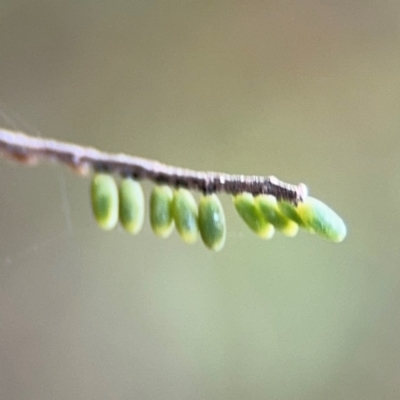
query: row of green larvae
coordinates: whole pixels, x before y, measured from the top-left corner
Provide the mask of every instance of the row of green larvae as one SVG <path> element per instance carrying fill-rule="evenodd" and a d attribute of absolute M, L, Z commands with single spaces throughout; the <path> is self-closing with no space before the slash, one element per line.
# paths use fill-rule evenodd
<path fill-rule="evenodd" d="M 158 185 L 153 188 L 150 199 L 150 221 L 152 229 L 157 236 L 165 238 L 171 235 L 175 226 L 180 237 L 187 243 L 193 243 L 198 239 L 199 233 L 205 246 L 217 252 L 223 248 L 226 238 L 226 222 L 223 208 L 218 197 L 215 193 L 202 195 L 198 205 L 189 190 L 182 188 L 172 190 L 168 185 Z M 337 214 L 321 201 L 311 197 L 295 206 L 286 202 L 278 202 L 274 196 L 268 195 L 254 196 L 247 192 L 238 194 L 233 197 L 233 202 L 238 213 L 250 229 L 260 237 L 266 239 L 272 238 L 276 229 L 288 237 L 296 236 L 300 226 L 310 233 L 316 233 L 334 242 L 341 242 L 346 235 L 346 227 L 343 221 Z M 124 229 L 131 234 L 139 233 L 144 223 L 145 209 L 145 201 L 141 183 L 129 177 L 122 178 L 118 187 L 113 177 L 106 173 L 96 173 L 93 178 L 91 188 L 91 198 L 93 214 L 99 226 L 105 230 L 111 230 L 120 222 Z"/>

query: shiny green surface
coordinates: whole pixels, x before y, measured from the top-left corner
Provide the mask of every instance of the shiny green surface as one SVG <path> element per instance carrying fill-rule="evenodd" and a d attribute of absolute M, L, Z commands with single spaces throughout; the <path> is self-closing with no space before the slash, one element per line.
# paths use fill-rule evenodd
<path fill-rule="evenodd" d="M 290 203 L 282 201 L 277 202 L 279 210 L 286 218 L 293 221 L 301 227 L 307 230 L 307 226 L 302 219 L 298 213 L 298 210 L 296 206 Z"/>
<path fill-rule="evenodd" d="M 221 202 L 216 194 L 209 195 L 205 195 L 200 198 L 199 207 L 198 224 L 200 233 L 204 244 L 209 248 L 217 252 L 221 250 L 224 247 L 226 239 L 226 223 L 224 211 Z"/>
<path fill-rule="evenodd" d="M 339 242 L 343 241 L 347 233 L 347 229 L 345 224 L 341 217 L 323 202 L 310 196 L 306 200 L 297 206 L 297 213 L 303 222 L 307 230 L 311 232 L 319 235 L 333 242 Z"/>
<path fill-rule="evenodd" d="M 119 188 L 119 217 L 121 224 L 127 232 L 134 234 L 138 234 L 141 230 L 144 222 L 145 208 L 144 196 L 142 187 L 140 183 L 131 178 L 125 178 L 121 180 Z"/>
<path fill-rule="evenodd" d="M 275 230 L 274 226 L 271 223 L 267 222 L 260 212 L 255 203 L 253 195 L 245 192 L 234 196 L 233 199 L 233 203 L 239 215 L 249 228 L 261 238 L 265 239 L 269 239 L 273 237 Z"/>
<path fill-rule="evenodd" d="M 150 200 L 150 222 L 154 233 L 158 236 L 162 238 L 167 238 L 173 233 L 174 223 L 172 213 L 172 209 L 173 193 L 172 189 L 168 186 L 164 185 L 160 186 L 156 185 L 152 190 Z"/>
<path fill-rule="evenodd" d="M 184 242 L 191 244 L 196 243 L 198 236 L 198 224 L 197 220 L 198 216 L 198 208 L 195 200 L 190 191 L 181 188 L 175 190 L 172 205 L 172 213 L 177 231 Z"/>
<path fill-rule="evenodd" d="M 93 214 L 99 226 L 104 230 L 109 230 L 114 229 L 118 222 L 118 212 L 119 208 L 118 189 L 115 180 L 111 175 L 100 173 L 94 175 L 91 185 L 91 201 Z"/>
<path fill-rule="evenodd" d="M 293 237 L 297 235 L 298 231 L 298 224 L 285 216 L 279 209 L 278 204 L 275 197 L 270 195 L 258 195 L 255 199 L 256 206 L 265 220 L 269 222 L 278 230 L 286 236 Z"/>

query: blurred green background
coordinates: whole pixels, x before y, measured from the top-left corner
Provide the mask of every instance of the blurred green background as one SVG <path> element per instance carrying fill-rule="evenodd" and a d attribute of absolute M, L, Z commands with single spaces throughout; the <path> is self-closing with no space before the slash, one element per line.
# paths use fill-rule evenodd
<path fill-rule="evenodd" d="M 395 1 L 129 1 L 36 1 L 2 0 L 0 6 L 0 125 L 117 152 L 121 151 L 190 168 L 248 174 L 275 175 L 288 182 L 305 182 L 313 195 L 333 207 L 348 222 L 348 237 L 340 246 L 303 233 L 293 240 L 278 235 L 271 241 L 258 240 L 237 216 L 228 196 L 221 196 L 228 222 L 228 239 L 224 251 L 214 255 L 201 244 L 185 245 L 175 233 L 168 241 L 155 238 L 147 222 L 139 237 L 131 237 L 119 228 L 109 234 L 99 230 L 93 220 L 89 204 L 89 182 L 61 167 L 45 165 L 31 169 L 0 161 L 0 391 L 2 399 L 356 399 L 400 399 L 400 106 L 400 3 Z M 147 196 L 152 185 L 144 184 Z"/>

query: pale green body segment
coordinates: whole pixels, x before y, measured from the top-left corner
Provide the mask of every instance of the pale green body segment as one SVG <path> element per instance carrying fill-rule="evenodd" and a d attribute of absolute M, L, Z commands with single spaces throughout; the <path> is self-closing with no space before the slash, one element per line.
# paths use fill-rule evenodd
<path fill-rule="evenodd" d="M 126 231 L 132 234 L 138 234 L 143 227 L 145 211 L 145 205 L 144 196 L 141 184 L 132 178 L 123 178 L 119 187 L 119 218 L 122 225 Z"/>
<path fill-rule="evenodd" d="M 118 224 L 119 204 L 118 187 L 113 177 L 108 174 L 98 173 L 94 175 L 91 186 L 91 198 L 93 214 L 99 226 L 105 230 L 111 230 Z"/>
<path fill-rule="evenodd" d="M 239 214 L 243 220 L 248 226 L 251 230 L 255 232 L 258 236 L 265 239 L 269 239 L 274 235 L 275 229 L 271 223 L 267 222 L 256 205 L 254 199 L 253 194 L 246 192 L 235 195 L 233 198 L 233 202 L 236 209 Z"/>
<path fill-rule="evenodd" d="M 299 228 L 297 223 L 291 220 L 287 217 L 279 210 L 277 201 L 275 197 L 271 195 L 260 195 L 255 197 L 255 202 L 257 207 L 260 211 L 266 221 L 270 222 L 274 227 L 286 236 L 290 237 L 294 237 L 298 232 Z"/>
<path fill-rule="evenodd" d="M 173 231 L 174 226 L 174 222 L 172 214 L 173 191 L 170 187 L 165 185 L 155 186 L 152 191 L 150 199 L 150 222 L 154 233 L 158 236 L 162 238 L 166 238 L 170 236 Z"/>
<path fill-rule="evenodd" d="M 313 197 L 309 197 L 303 202 L 298 204 L 297 209 L 297 213 L 303 222 L 305 227 L 309 232 L 317 234 L 327 239 L 338 243 L 344 240 L 347 233 L 347 229 L 345 224 L 341 217 L 323 202 Z"/>
<path fill-rule="evenodd" d="M 198 208 L 195 200 L 191 192 L 180 187 L 179 189 L 175 190 L 172 205 L 172 213 L 176 228 L 183 241 L 190 244 L 196 242 L 198 235 Z"/>
<path fill-rule="evenodd" d="M 342 242 L 346 236 L 347 229 L 345 224 L 338 214 L 321 201 L 315 198 L 308 196 L 296 205 L 283 201 L 278 201 L 274 196 L 263 194 L 254 197 L 251 193 L 245 192 L 233 196 L 233 202 L 237 211 L 246 224 L 252 230 L 261 238 L 268 239 L 274 235 L 275 228 L 287 236 L 295 236 L 300 227 L 311 233 L 317 234 L 333 242 Z M 199 207 L 189 189 L 180 188 L 173 191 L 169 186 L 159 185 L 153 188 L 150 200 L 150 222 L 155 235 L 165 238 L 170 236 L 175 225 L 181 238 L 187 243 L 195 243 L 200 233 L 205 246 L 214 251 L 219 251 L 224 247 L 226 239 L 226 222 L 223 208 L 218 197 L 215 193 L 201 196 Z M 96 173 L 92 179 L 91 190 L 92 211 L 99 226 L 105 230 L 111 230 L 116 226 L 119 220 L 126 231 L 136 235 L 143 227 L 145 210 L 145 202 L 141 184 L 131 178 L 122 179 L 118 189 L 117 185 L 113 177 L 106 173 Z"/>
<path fill-rule="evenodd" d="M 347 233 L 347 229 L 345 224 L 341 217 L 323 202 L 315 198 L 308 196 L 305 201 L 300 203 L 296 206 L 283 202 L 279 203 L 279 207 L 284 214 L 295 221 L 308 232 L 317 234 L 327 239 L 337 243 L 343 241 Z"/>
<path fill-rule="evenodd" d="M 298 214 L 298 211 L 296 206 L 290 203 L 284 201 L 280 201 L 279 203 L 278 201 L 278 207 L 279 209 L 282 213 L 284 215 L 291 220 L 295 222 L 301 227 L 305 229 L 307 229 L 307 227 L 304 223 L 303 221 Z"/>
<path fill-rule="evenodd" d="M 215 193 L 210 195 L 205 195 L 201 197 L 199 204 L 198 224 L 203 243 L 210 249 L 216 251 L 220 251 L 224 246 L 226 239 L 226 222 L 223 208 L 219 199 Z"/>

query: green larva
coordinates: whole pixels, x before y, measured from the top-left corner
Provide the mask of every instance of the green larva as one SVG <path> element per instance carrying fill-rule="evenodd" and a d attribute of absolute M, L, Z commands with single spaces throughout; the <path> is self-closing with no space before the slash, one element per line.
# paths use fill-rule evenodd
<path fill-rule="evenodd" d="M 162 238 L 166 238 L 170 236 L 173 231 L 174 223 L 172 214 L 172 210 L 173 192 L 169 186 L 164 185 L 158 186 L 158 185 L 153 188 L 150 199 L 150 222 L 154 233 L 158 236 Z"/>
<path fill-rule="evenodd" d="M 158 186 L 153 190 L 150 201 L 150 220 L 153 231 L 160 237 L 169 237 L 175 225 L 179 234 L 186 243 L 194 243 L 200 233 L 203 241 L 208 248 L 218 251 L 224 246 L 226 235 L 226 226 L 224 213 L 216 193 L 223 192 L 233 196 L 233 202 L 237 211 L 249 228 L 262 238 L 271 238 L 276 228 L 287 236 L 294 236 L 300 227 L 308 232 L 316 234 L 334 242 L 342 242 L 347 234 L 347 228 L 341 217 L 320 200 L 308 196 L 308 188 L 302 183 L 295 185 L 283 182 L 272 176 L 249 176 L 192 170 L 164 164 L 154 160 L 120 154 L 107 153 L 93 148 L 55 140 L 35 137 L 22 133 L 0 128 L 0 145 L 1 155 L 24 164 L 35 165 L 40 161 L 53 161 L 66 165 L 83 176 L 95 170 L 90 189 L 92 210 L 98 225 L 105 230 L 112 230 L 117 224 L 119 219 L 124 229 L 133 234 L 137 234 L 142 229 L 144 218 L 144 197 L 141 185 L 131 178 L 122 178 L 119 191 L 112 174 L 135 176 L 152 181 L 158 185 L 162 183 L 178 188 L 173 192 L 169 186 Z M 199 209 L 189 189 L 209 194 L 201 196 Z"/>
<path fill-rule="evenodd" d="M 336 214 L 333 210 L 320 200 L 309 196 L 304 202 L 298 204 L 297 209 L 297 213 L 303 222 L 305 227 L 309 232 L 317 234 L 327 239 L 338 243 L 344 240 L 347 233 L 347 229 L 345 224 L 338 214 Z"/>
<path fill-rule="evenodd" d="M 291 220 L 281 213 L 278 207 L 277 201 L 275 197 L 271 195 L 260 195 L 255 198 L 255 202 L 257 207 L 266 220 L 271 223 L 274 227 L 286 236 L 290 237 L 294 237 L 298 232 L 299 228 L 297 223 Z"/>
<path fill-rule="evenodd" d="M 307 227 L 304 223 L 303 221 L 298 214 L 298 210 L 296 206 L 290 203 L 283 201 L 277 202 L 279 210 L 288 218 L 296 223 L 301 227 L 305 229 L 307 229 Z"/>
<path fill-rule="evenodd" d="M 342 242 L 347 234 L 346 226 L 341 218 L 323 202 L 310 196 L 296 205 L 283 201 L 277 201 L 273 195 L 259 195 L 255 197 L 250 193 L 244 192 L 233 196 L 233 202 L 237 211 L 246 224 L 261 238 L 268 239 L 274 235 L 275 228 L 287 236 L 296 236 L 299 226 L 309 232 L 314 233 L 334 242 Z M 173 192 L 169 186 L 162 185 L 154 187 L 150 200 L 150 222 L 153 230 L 157 236 L 165 238 L 170 236 L 175 225 L 182 239 L 187 243 L 195 243 L 200 233 L 205 246 L 214 251 L 220 251 L 224 246 L 226 239 L 226 224 L 224 212 L 219 199 L 215 193 L 202 196 L 198 207 L 194 198 L 189 190 L 180 187 Z M 91 188 L 91 199 L 93 213 L 98 224 L 103 230 L 112 230 L 117 224 L 119 219 L 125 230 L 132 234 L 138 234 L 143 227 L 145 206 L 143 191 L 140 183 L 130 177 L 122 179 L 118 189 L 115 180 L 111 175 L 104 173 L 96 173 L 93 178 Z"/>
<path fill-rule="evenodd" d="M 126 177 L 120 182 L 119 191 L 119 218 L 122 225 L 126 231 L 132 234 L 138 234 L 142 228 L 144 221 L 145 207 L 144 200 L 144 196 L 141 184 L 132 178 Z"/>
<path fill-rule="evenodd" d="M 199 208 L 198 223 L 201 236 L 203 242 L 208 248 L 217 252 L 223 248 L 226 240 L 226 222 L 223 208 L 217 194 L 211 194 L 202 196 L 199 203 Z"/>
<path fill-rule="evenodd" d="M 197 221 L 198 217 L 198 208 L 195 200 L 191 192 L 186 189 L 180 188 L 175 190 L 172 205 L 172 214 L 175 222 L 176 228 L 183 241 L 190 244 L 196 242 L 198 235 L 198 225 Z"/>
<path fill-rule="evenodd" d="M 255 232 L 258 236 L 264 239 L 269 239 L 274 235 L 275 229 L 273 225 L 265 220 L 265 218 L 261 215 L 260 211 L 256 206 L 253 194 L 246 192 L 235 195 L 233 198 L 233 202 L 235 207 L 237 211 L 241 217 L 251 230 Z"/>
<path fill-rule="evenodd" d="M 118 189 L 114 178 L 108 174 L 102 173 L 98 173 L 94 175 L 91 186 L 91 198 L 93 214 L 99 226 L 105 230 L 111 230 L 118 224 L 119 204 Z"/>

